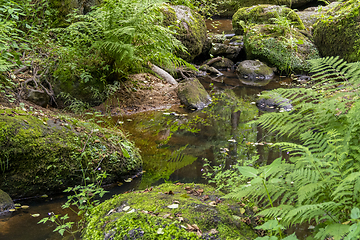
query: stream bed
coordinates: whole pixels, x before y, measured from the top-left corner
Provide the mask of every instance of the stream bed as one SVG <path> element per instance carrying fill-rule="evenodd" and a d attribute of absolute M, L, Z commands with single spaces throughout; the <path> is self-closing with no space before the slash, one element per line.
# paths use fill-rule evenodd
<path fill-rule="evenodd" d="M 166 181 L 188 183 L 186 182 L 207 183 L 203 176 L 203 163 L 208 162 L 212 165 L 223 165 L 228 168 L 239 160 L 246 161 L 259 154 L 258 165 L 268 164 L 280 156 L 287 158 L 287 154 L 271 146 L 272 143 L 284 140 L 275 137 L 254 124 L 248 124 L 251 120 L 256 119 L 261 113 L 254 103 L 257 99 L 258 94 L 263 91 L 286 86 L 292 79 L 278 77 L 267 85 L 263 87 L 254 87 L 243 85 L 232 72 L 223 72 L 224 75 L 216 78 L 206 77 L 199 79 L 203 85 L 212 97 L 213 103 L 202 111 L 190 112 L 178 106 L 165 110 L 147 112 L 113 118 L 113 123 L 128 133 L 130 138 L 141 151 L 144 164 L 143 168 L 144 172 L 142 176 L 134 178 L 132 182 L 120 182 L 106 188 L 109 192 L 104 196 L 103 200 L 110 198 L 116 194 L 160 184 Z M 80 220 L 73 212 L 60 208 L 66 201 L 65 195 L 16 200 L 14 201 L 19 204 L 29 206 L 28 208 L 22 209 L 0 216 L 0 240 L 59 240 L 64 238 L 52 231 L 57 227 L 54 223 L 38 224 L 40 220 L 52 212 L 63 215 L 69 214 L 71 221 Z M 207 26 L 210 32 L 229 34 L 232 28 L 230 19 L 208 21 Z M 307 226 L 301 226 L 294 230 L 300 239 L 305 239 Z M 39 213 L 38 217 L 32 216 Z"/>
<path fill-rule="evenodd" d="M 206 183 L 207 182 L 203 177 L 203 164 L 207 161 L 214 165 L 224 165 L 228 168 L 239 159 L 248 160 L 259 154 L 258 164 L 269 164 L 274 159 L 280 156 L 286 157 L 286 153 L 282 153 L 279 149 L 271 148 L 270 144 L 280 140 L 267 133 L 257 126 L 248 122 L 256 118 L 261 114 L 254 104 L 258 95 L 261 91 L 280 87 L 290 80 L 285 78 L 279 78 L 264 87 L 252 87 L 241 84 L 234 73 L 224 72 L 224 76 L 215 78 L 205 77 L 200 80 L 211 95 L 213 100 L 211 105 L 201 111 L 189 112 L 179 106 L 175 106 L 171 109 L 147 112 L 114 118 L 113 122 L 128 133 L 130 138 L 140 150 L 144 163 L 142 176 L 133 179 L 131 183 L 116 183 L 108 188 L 109 192 L 105 195 L 104 199 L 109 198 L 115 194 L 138 189 L 143 189 L 147 187 L 160 184 L 166 181 Z M 76 215 L 68 210 L 64 210 L 60 207 L 66 200 L 66 196 L 56 196 L 15 201 L 16 203 L 29 206 L 29 208 L 21 209 L 0 217 L 0 240 L 27 240 L 62 239 L 61 235 L 52 232 L 56 225 L 49 222 L 45 224 L 37 224 L 43 217 L 47 217 L 50 212 L 63 215 L 68 213 L 73 221 L 78 220 Z M 32 214 L 40 214 L 40 217 L 33 217 Z"/>

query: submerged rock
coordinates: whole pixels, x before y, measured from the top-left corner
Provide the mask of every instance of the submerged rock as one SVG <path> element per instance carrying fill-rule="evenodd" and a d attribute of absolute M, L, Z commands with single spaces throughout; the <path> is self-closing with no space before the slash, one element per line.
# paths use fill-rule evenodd
<path fill-rule="evenodd" d="M 14 209 L 14 203 L 8 194 L 0 189 L 0 214 L 4 212 L 10 211 L 8 210 L 10 209 Z"/>
<path fill-rule="evenodd" d="M 272 112 L 279 111 L 279 112 L 286 111 L 291 111 L 293 107 L 291 103 L 291 100 L 284 98 L 280 96 L 274 96 L 271 98 L 263 98 L 259 100 L 256 102 L 256 106 L 262 111 Z"/>
<path fill-rule="evenodd" d="M 224 194 L 207 185 L 199 184 L 176 184 L 169 183 L 148 189 L 115 196 L 111 199 L 106 201 L 93 209 L 88 220 L 88 224 L 84 230 L 84 239 L 104 239 L 104 235 L 107 239 L 113 235 L 120 239 L 134 239 L 127 237 L 136 235 L 135 239 L 220 239 L 255 239 L 257 236 L 252 229 L 243 222 L 238 219 L 249 217 L 248 211 L 241 213 L 240 206 L 237 201 L 226 199 L 220 199 Z"/>
<path fill-rule="evenodd" d="M 268 84 L 273 78 L 275 74 L 274 75 L 273 69 L 269 67 L 265 64 L 257 60 L 247 60 L 240 62 L 236 69 L 236 73 L 239 79 L 243 84 L 253 86 L 264 86 Z"/>
<path fill-rule="evenodd" d="M 200 110 L 204 108 L 210 104 L 211 102 L 211 98 L 202 85 L 198 79 L 194 78 L 190 79 L 188 79 L 179 83 L 178 90 L 178 96 L 180 100 L 188 109 L 195 110 Z"/>

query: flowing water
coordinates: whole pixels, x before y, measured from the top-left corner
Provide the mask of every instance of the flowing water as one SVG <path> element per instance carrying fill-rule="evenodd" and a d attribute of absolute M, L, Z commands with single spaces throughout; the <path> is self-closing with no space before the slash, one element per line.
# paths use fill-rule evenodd
<path fill-rule="evenodd" d="M 258 164 L 267 164 L 279 156 L 288 157 L 278 149 L 271 148 L 269 143 L 281 141 L 272 135 L 267 133 L 257 126 L 248 122 L 256 118 L 261 114 L 253 103 L 261 91 L 277 88 L 287 83 L 290 79 L 278 78 L 265 87 L 252 87 L 241 84 L 233 73 L 224 72 L 224 76 L 216 78 L 205 77 L 200 81 L 212 96 L 214 102 L 208 107 L 198 112 L 188 112 L 179 106 L 165 111 L 157 111 L 141 113 L 133 115 L 114 118 L 114 122 L 130 134 L 129 138 L 135 142 L 136 146 L 140 148 L 144 164 L 143 168 L 144 174 L 140 177 L 136 178 L 130 183 L 124 183 L 110 187 L 110 191 L 104 198 L 109 198 L 115 194 L 135 189 L 143 189 L 149 186 L 163 183 L 164 181 L 195 182 L 207 182 L 203 177 L 203 164 L 207 161 L 214 165 L 223 165 L 228 168 L 239 160 L 245 161 L 251 159 L 254 155 L 259 155 Z M 0 216 L 0 240 L 49 240 L 62 239 L 61 235 L 52 232 L 56 225 L 52 223 L 36 224 L 40 219 L 47 216 L 49 212 L 62 215 L 69 213 L 72 220 L 77 221 L 77 216 L 71 212 L 61 209 L 61 205 L 67 200 L 64 196 L 20 200 L 16 202 L 30 207 Z M 223 32 L 228 33 L 228 26 L 232 20 L 222 20 Z M 30 214 L 40 214 L 40 217 L 34 217 Z M 220 31 L 218 27 L 210 31 Z"/>

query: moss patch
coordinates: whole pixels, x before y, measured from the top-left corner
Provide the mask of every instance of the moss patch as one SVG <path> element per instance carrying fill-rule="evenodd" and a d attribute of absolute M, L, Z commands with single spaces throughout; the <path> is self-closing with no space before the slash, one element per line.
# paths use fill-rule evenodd
<path fill-rule="evenodd" d="M 91 215 L 88 219 L 89 223 L 84 232 L 84 239 L 101 239 L 108 234 L 112 234 L 115 239 L 125 239 L 124 236 L 130 236 L 136 231 L 143 235 L 136 239 L 199 239 L 200 233 L 204 235 L 215 235 L 219 239 L 255 239 L 256 235 L 251 228 L 238 219 L 244 216 L 240 212 L 240 207 L 235 201 L 229 200 L 220 200 L 222 193 L 209 186 L 201 184 L 188 184 L 184 185 L 167 183 L 144 191 L 134 192 L 126 194 L 117 195 L 101 204 L 92 210 Z M 195 223 L 199 230 L 190 229 Z M 174 204 L 178 204 L 178 208 L 168 208 Z"/>
<path fill-rule="evenodd" d="M 359 17 L 360 2 L 356 0 L 351 0 L 343 3 L 328 11 L 325 17 L 318 20 L 314 27 L 314 41 L 322 56 L 339 56 L 349 62 L 360 61 L 360 15 Z"/>
<path fill-rule="evenodd" d="M 249 59 L 258 59 L 271 65 L 276 67 L 281 72 L 289 73 L 294 72 L 305 72 L 309 70 L 309 65 L 306 60 L 317 58 L 319 57 L 318 51 L 310 40 L 295 29 L 290 32 L 287 29 L 280 26 L 269 24 L 258 25 L 251 28 L 244 38 L 244 43 L 247 55 Z"/>
<path fill-rule="evenodd" d="M 246 25 L 257 24 L 269 23 L 273 23 L 272 18 L 283 17 L 289 20 L 293 25 L 299 29 L 305 29 L 305 27 L 298 15 L 294 11 L 289 8 L 281 6 L 271 5 L 258 5 L 256 6 L 240 8 L 234 15 L 232 19 L 233 28 L 236 34 L 243 34 L 244 32 L 243 26 L 240 25 L 240 21 L 243 21 Z"/>
<path fill-rule="evenodd" d="M 82 169 L 87 169 L 87 177 L 91 171 L 106 170 L 109 175 L 106 182 L 112 182 L 141 168 L 142 162 L 137 149 L 125 137 L 121 132 L 102 128 L 97 125 L 84 122 L 72 118 L 55 116 L 46 116 L 40 112 L 25 112 L 13 109 L 0 110 L 0 148 L 3 152 L 0 156 L 0 164 L 2 172 L 0 176 L 0 188 L 7 192 L 12 196 L 28 196 L 61 191 L 68 186 L 82 183 Z"/>

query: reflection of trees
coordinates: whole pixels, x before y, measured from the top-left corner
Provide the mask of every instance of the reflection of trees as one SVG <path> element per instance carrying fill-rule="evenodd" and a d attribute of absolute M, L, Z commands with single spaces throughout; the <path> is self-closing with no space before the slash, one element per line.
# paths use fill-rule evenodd
<path fill-rule="evenodd" d="M 222 165 L 228 168 L 230 165 L 234 165 L 240 159 L 243 163 L 251 160 L 253 156 L 259 153 L 265 163 L 271 159 L 273 153 L 269 151 L 269 147 L 260 145 L 254 146 L 248 142 L 266 141 L 271 142 L 272 136 L 265 136 L 262 129 L 253 124 L 249 124 L 259 113 L 257 107 L 249 102 L 238 96 L 231 90 L 227 90 L 213 95 L 213 104 L 201 111 L 192 113 L 187 116 L 179 115 L 166 115 L 162 112 L 156 112 L 141 114 L 134 118 L 133 116 L 131 122 L 124 121 L 128 131 L 132 133 L 131 138 L 135 141 L 136 146 L 140 148 L 144 163 L 144 167 L 145 173 L 141 185 L 142 188 L 150 185 L 161 178 L 168 179 L 171 174 L 175 171 L 182 174 L 187 174 L 186 171 L 177 171 L 181 168 L 187 169 L 191 172 L 194 168 L 188 165 L 193 163 L 197 158 L 196 166 L 201 158 L 207 158 L 214 165 Z M 200 164 L 195 170 L 199 171 Z M 179 180 L 184 176 L 178 176 Z"/>

